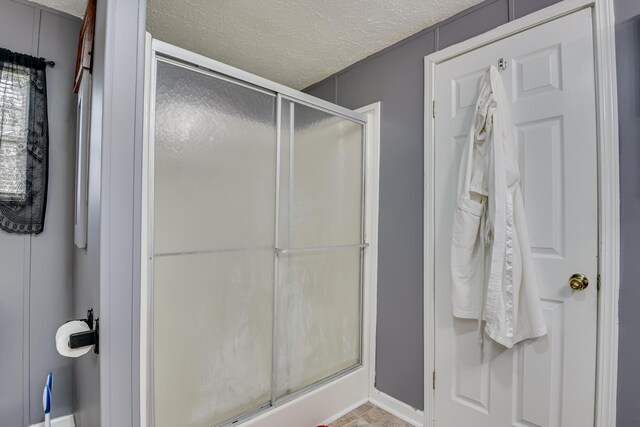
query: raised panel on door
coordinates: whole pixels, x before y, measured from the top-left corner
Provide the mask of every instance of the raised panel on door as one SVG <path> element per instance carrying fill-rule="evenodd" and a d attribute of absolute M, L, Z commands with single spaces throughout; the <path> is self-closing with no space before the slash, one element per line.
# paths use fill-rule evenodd
<path fill-rule="evenodd" d="M 516 125 L 515 137 L 520 153 L 520 162 L 521 184 L 524 202 L 527 210 L 527 217 L 531 246 L 534 256 L 563 259 L 565 238 L 564 179 L 565 173 L 563 117 L 559 116 Z M 544 174 L 539 172 L 545 170 Z"/>
<path fill-rule="evenodd" d="M 574 272 L 582 272 L 595 279 L 597 275 L 597 213 L 595 99 L 590 10 L 583 10 L 454 58 L 436 66 L 435 96 L 438 113 L 435 120 L 435 360 L 436 368 L 435 419 L 438 426 L 472 425 L 476 427 L 531 426 L 585 426 L 593 424 L 597 289 L 591 287 L 582 292 L 571 291 L 567 280 Z M 501 57 L 507 62 L 507 69 L 500 72 L 511 103 L 515 142 L 518 148 L 522 191 L 543 313 L 549 332 L 545 337 L 520 343 L 510 350 L 493 342 L 485 335 L 483 344 L 479 344 L 478 321 L 457 319 L 451 315 L 449 249 L 453 212 L 456 202 L 458 172 L 463 148 L 467 141 L 481 77 L 490 65 L 495 65 Z"/>
<path fill-rule="evenodd" d="M 515 69 L 514 81 L 514 86 L 512 95 L 515 102 L 522 97 L 535 95 L 547 91 L 562 91 L 561 44 L 556 44 L 512 59 L 512 65 Z"/>
<path fill-rule="evenodd" d="M 539 426 L 562 427 L 562 388 L 564 349 L 564 306 L 562 302 L 542 299 L 542 308 L 548 329 L 548 334 L 538 339 L 525 342 L 514 351 L 513 390 L 514 426 L 522 427 Z"/>

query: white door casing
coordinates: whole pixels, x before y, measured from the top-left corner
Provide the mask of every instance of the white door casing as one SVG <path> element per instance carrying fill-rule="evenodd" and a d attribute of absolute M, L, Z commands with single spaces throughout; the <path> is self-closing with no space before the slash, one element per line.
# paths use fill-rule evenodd
<path fill-rule="evenodd" d="M 435 283 L 435 369 L 437 376 L 434 417 L 437 424 L 445 426 L 593 426 L 594 415 L 596 353 L 598 241 L 596 103 L 591 8 L 578 12 L 501 40 L 439 64 L 435 68 L 435 95 L 437 115 L 435 121 L 434 221 L 435 237 L 434 269 Z M 483 347 L 478 344 L 477 322 L 452 318 L 450 304 L 449 244 L 457 175 L 461 153 L 468 134 L 481 76 L 488 66 L 496 64 L 502 57 L 508 65 L 502 73 L 506 89 L 511 98 L 514 130 L 520 154 L 521 182 L 544 314 L 549 328 L 549 336 L 523 343 L 509 351 L 487 339 Z M 591 278 L 590 287 L 577 293 L 569 288 L 568 278 L 577 271 Z"/>

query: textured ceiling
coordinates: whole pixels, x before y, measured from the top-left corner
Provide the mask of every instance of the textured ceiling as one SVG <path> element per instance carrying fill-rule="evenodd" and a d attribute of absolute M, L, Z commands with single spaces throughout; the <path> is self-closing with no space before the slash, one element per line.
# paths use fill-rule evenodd
<path fill-rule="evenodd" d="M 59 10 L 78 17 L 82 17 L 84 14 L 87 0 L 31 0 L 32 2 L 47 6 L 53 9 Z"/>
<path fill-rule="evenodd" d="M 400 40 L 475 4 L 483 0 L 149 0 L 147 26 L 154 37 L 297 89 L 302 89 Z"/>
<path fill-rule="evenodd" d="M 154 37 L 289 86 L 302 89 L 418 31 L 482 1 L 478 0 L 148 0 L 147 27 Z M 87 0 L 32 0 L 38 3 L 81 17 Z"/>

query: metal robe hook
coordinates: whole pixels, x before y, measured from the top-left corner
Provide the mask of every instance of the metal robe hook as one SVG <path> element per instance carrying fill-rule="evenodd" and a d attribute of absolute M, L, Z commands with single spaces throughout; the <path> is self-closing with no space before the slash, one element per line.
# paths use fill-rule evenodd
<path fill-rule="evenodd" d="M 507 62 L 504 58 L 500 58 L 498 61 L 498 69 L 501 71 L 503 71 L 507 69 Z"/>

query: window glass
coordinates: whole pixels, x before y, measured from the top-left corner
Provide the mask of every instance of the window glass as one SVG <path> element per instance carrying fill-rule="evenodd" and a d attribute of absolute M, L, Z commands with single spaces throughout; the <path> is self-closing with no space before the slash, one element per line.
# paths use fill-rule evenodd
<path fill-rule="evenodd" d="M 0 197 L 4 200 L 23 200 L 26 194 L 27 146 L 27 142 L 29 111 L 29 81 L 27 73 L 9 69 L 4 69 L 0 75 Z"/>

